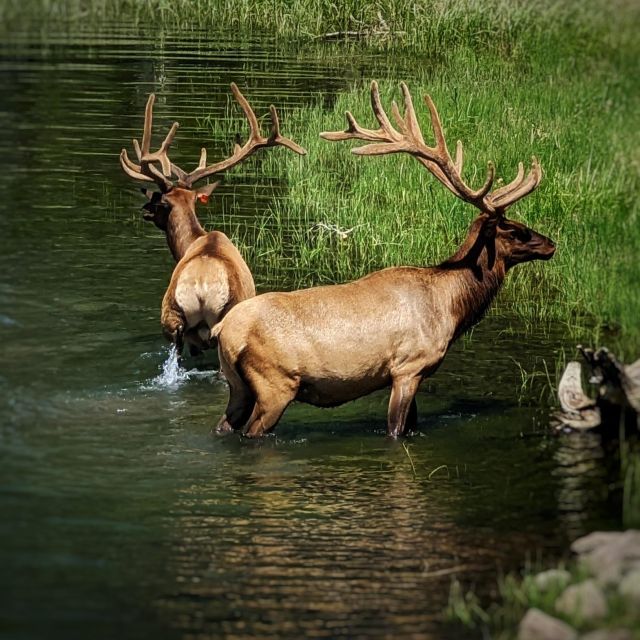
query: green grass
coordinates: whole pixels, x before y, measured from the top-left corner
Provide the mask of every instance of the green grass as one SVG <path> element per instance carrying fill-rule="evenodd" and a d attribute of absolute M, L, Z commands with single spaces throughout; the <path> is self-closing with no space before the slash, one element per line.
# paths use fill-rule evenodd
<path fill-rule="evenodd" d="M 556 240 L 558 252 L 551 262 L 520 265 L 509 276 L 501 305 L 528 319 L 562 321 L 572 328 L 590 326 L 589 336 L 598 339 L 602 330 L 619 328 L 627 338 L 626 345 L 631 352 L 640 344 L 640 295 L 640 242 L 638 197 L 640 193 L 640 90 L 634 71 L 638 50 L 613 49 L 605 56 L 583 53 L 581 58 L 564 58 L 553 51 L 541 49 L 497 59 L 461 45 L 442 67 L 419 66 L 410 85 L 427 140 L 430 136 L 427 112 L 419 97 L 428 91 L 437 103 L 451 147 L 458 138 L 465 142 L 466 176 L 474 185 L 483 181 L 487 159 L 495 161 L 499 178 L 510 181 L 520 160 L 527 162 L 533 153 L 541 160 L 545 178 L 536 192 L 513 207 L 509 214 Z M 374 126 L 367 83 L 363 83 L 340 95 L 327 107 L 320 95 L 316 106 L 293 113 L 286 121 L 286 131 L 309 150 L 306 160 L 286 154 L 265 158 L 266 173 L 283 173 L 290 187 L 287 196 L 274 202 L 271 212 L 250 242 L 253 262 L 275 279 L 286 278 L 294 287 L 347 280 L 385 266 L 402 264 L 433 265 L 454 252 L 476 211 L 454 197 L 412 158 L 397 156 L 360 158 L 348 153 L 352 143 L 330 143 L 318 138 L 319 131 L 344 129 L 344 111 L 350 109 L 364 126 Z M 380 83 L 385 106 L 399 98 L 396 78 Z M 336 230 L 352 231 L 342 237 Z"/>
<path fill-rule="evenodd" d="M 8 32 L 30 22 L 50 29 L 51 24 L 64 25 L 71 31 L 80 31 L 87 25 L 109 28 L 109 23 L 114 20 L 182 29 L 234 29 L 240 37 L 251 31 L 267 32 L 290 41 L 323 41 L 323 34 L 347 32 L 359 34 L 350 38 L 371 48 L 429 50 L 434 57 L 443 58 L 460 45 L 485 48 L 510 53 L 514 47 L 526 45 L 528 40 L 558 42 L 560 35 L 571 31 L 570 46 L 583 39 L 582 46 L 590 47 L 596 23 L 602 35 L 609 33 L 612 22 L 624 23 L 633 4 L 624 0 L 613 3 L 591 0 L 567 3 L 556 0 L 421 0 L 346 0 L 340 3 L 329 0 L 6 0 L 0 4 L 0 29 Z"/>
<path fill-rule="evenodd" d="M 605 338 L 634 358 L 640 345 L 640 230 L 640 83 L 638 74 L 640 9 L 632 2 L 525 0 L 518 2 L 472 0 L 348 2 L 252 0 L 27 0 L 6 0 L 0 9 L 4 29 L 23 23 L 56 24 L 73 31 L 130 20 L 152 28 L 208 28 L 237 32 L 239 40 L 255 30 L 277 37 L 300 56 L 337 62 L 345 56 L 364 56 L 366 70 L 377 69 L 385 105 L 398 96 L 397 80 L 407 79 L 419 108 L 426 137 L 430 136 L 420 96 L 428 91 L 436 100 L 451 147 L 458 137 L 466 143 L 466 178 L 478 185 L 491 158 L 501 179 L 510 180 L 519 161 L 528 161 L 533 153 L 540 159 L 546 176 L 536 192 L 515 206 L 510 214 L 557 241 L 558 251 L 552 262 L 518 266 L 509 277 L 499 305 L 529 322 L 564 322 L 579 338 L 595 342 L 613 327 L 623 338 Z M 387 265 L 436 263 L 454 252 L 475 212 L 470 206 L 456 200 L 410 157 L 356 158 L 349 153 L 350 144 L 320 141 L 318 132 L 344 128 L 343 111 L 351 109 L 362 123 L 372 125 L 367 72 L 359 83 L 335 95 L 318 95 L 316 104 L 287 115 L 283 129 L 309 149 L 305 160 L 285 153 L 263 155 L 261 171 L 280 178 L 289 191 L 276 199 L 257 230 L 247 229 L 239 240 L 260 280 L 282 288 L 348 280 Z M 329 31 L 360 30 L 366 37 L 348 42 L 326 42 L 317 36 Z"/>
<path fill-rule="evenodd" d="M 484 172 L 484 159 L 495 159 L 499 175 L 510 179 L 518 162 L 535 153 L 544 165 L 545 179 L 537 191 L 514 207 L 511 215 L 556 240 L 560 249 L 551 262 L 518 266 L 509 277 L 505 303 L 524 316 L 559 320 L 574 325 L 583 319 L 634 331 L 640 312 L 636 283 L 640 281 L 638 218 L 637 130 L 628 125 L 640 123 L 630 104 L 625 104 L 624 88 L 605 85 L 579 95 L 577 85 L 554 93 L 554 79 L 512 84 L 508 100 L 494 87 L 506 78 L 479 79 L 484 69 L 467 67 L 449 80 L 414 81 L 414 96 L 430 90 L 445 120 L 449 140 L 466 140 L 468 176 L 477 185 Z M 276 201 L 254 240 L 255 261 L 274 272 L 292 273 L 295 285 L 344 280 L 393 264 L 434 264 L 454 252 L 476 211 L 453 197 L 410 157 L 358 158 L 349 153 L 349 143 L 328 143 L 317 138 L 316 131 L 343 128 L 342 112 L 349 107 L 363 124 L 372 122 L 366 87 L 340 96 L 329 113 L 321 107 L 298 112 L 286 125 L 309 151 L 309 160 L 281 156 L 265 160 L 283 165 L 291 188 L 287 197 Z M 464 80 L 478 80 L 474 87 L 459 88 L 464 70 Z M 392 85 L 385 82 L 382 90 L 388 104 Z M 344 238 L 326 228 L 353 230 Z"/>

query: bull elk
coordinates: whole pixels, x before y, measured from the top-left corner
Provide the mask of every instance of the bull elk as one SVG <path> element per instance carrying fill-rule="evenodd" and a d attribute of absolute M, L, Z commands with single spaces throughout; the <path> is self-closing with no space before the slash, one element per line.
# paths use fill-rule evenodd
<path fill-rule="evenodd" d="M 198 166 L 189 174 L 169 160 L 168 152 L 179 124 L 175 122 L 157 151 L 150 152 L 153 114 L 154 94 L 150 95 L 146 105 L 143 135 L 141 145 L 134 138 L 133 143 L 139 165 L 130 160 L 125 149 L 121 150 L 120 161 L 123 169 L 131 177 L 137 180 L 155 183 L 161 191 L 143 190 L 149 199 L 144 206 L 144 217 L 165 232 L 168 244 L 177 263 L 162 302 L 161 321 L 164 334 L 182 351 L 183 342 L 188 343 L 192 355 L 208 348 L 211 328 L 237 303 L 255 295 L 255 287 L 251 272 L 237 249 L 225 234 L 219 231 L 204 232 L 195 213 L 196 202 L 206 202 L 219 181 L 195 189 L 197 182 L 228 170 L 242 162 L 259 149 L 276 146 L 283 146 L 301 155 L 307 153 L 304 149 L 280 133 L 278 114 L 274 106 L 270 106 L 271 130 L 269 137 L 262 136 L 255 113 L 236 85 L 232 83 L 231 88 L 249 123 L 251 135 L 243 146 L 236 142 L 232 156 L 208 166 L 206 149 L 202 148 Z M 173 174 L 177 180 L 176 184 L 170 179 Z"/>
<path fill-rule="evenodd" d="M 395 267 L 379 270 L 351 283 L 288 292 L 264 294 L 236 306 L 211 332 L 218 338 L 221 366 L 230 386 L 229 404 L 217 427 L 218 433 L 243 428 L 245 436 L 258 437 L 274 428 L 287 406 L 294 400 L 322 407 L 336 406 L 391 385 L 387 431 L 393 439 L 415 426 L 417 417 L 415 396 L 421 380 L 436 371 L 454 340 L 480 319 L 496 295 L 509 269 L 517 264 L 537 259 L 548 260 L 555 252 L 553 241 L 504 215 L 507 208 L 533 191 L 541 181 L 541 169 L 535 157 L 526 176 L 522 162 L 513 182 L 491 191 L 494 179 L 493 165 L 489 163 L 487 179 L 481 188 L 474 190 L 462 179 L 463 151 L 459 141 L 454 160 L 449 153 L 438 113 L 429 95 L 425 97 L 435 137 L 435 146 L 425 144 L 408 89 L 401 83 L 405 107 L 403 118 L 395 102 L 391 110 L 398 129 L 393 126 L 382 107 L 376 82 L 371 87 L 372 107 L 380 127 L 376 131 L 361 127 L 348 111 L 346 115 L 348 123 L 346 131 L 321 133 L 322 138 L 332 141 L 359 139 L 370 143 L 352 151 L 359 156 L 407 153 L 413 156 L 452 193 L 480 210 L 459 249 L 448 259 L 434 267 Z"/>

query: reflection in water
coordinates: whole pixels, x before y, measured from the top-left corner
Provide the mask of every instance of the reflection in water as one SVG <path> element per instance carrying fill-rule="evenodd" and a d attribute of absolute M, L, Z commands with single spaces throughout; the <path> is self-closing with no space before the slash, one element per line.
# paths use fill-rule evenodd
<path fill-rule="evenodd" d="M 170 624 L 185 633 L 222 634 L 237 638 L 272 637 L 376 637 L 383 629 L 393 630 L 393 637 L 442 637 L 440 612 L 446 604 L 451 575 L 441 569 L 472 568 L 476 576 L 495 571 L 498 552 L 483 545 L 478 548 L 474 530 L 457 528 L 427 485 L 421 485 L 408 468 L 389 463 L 377 468 L 346 458 L 334 457 L 291 464 L 291 460 L 268 445 L 252 455 L 257 471 L 243 474 L 241 483 L 229 482 L 229 496 L 210 498 L 207 487 L 194 486 L 177 493 L 172 525 L 174 541 L 168 563 L 176 578 L 175 590 L 161 599 L 159 605 Z M 236 506 L 231 514 L 225 512 L 229 504 Z"/>
<path fill-rule="evenodd" d="M 590 530 L 589 525 L 593 517 L 593 502 L 606 498 L 608 492 L 606 468 L 603 463 L 604 455 L 600 435 L 592 432 L 565 434 L 560 437 L 560 443 L 554 454 L 557 466 L 553 474 L 559 479 L 558 502 L 559 515 L 571 539 L 575 538 Z"/>

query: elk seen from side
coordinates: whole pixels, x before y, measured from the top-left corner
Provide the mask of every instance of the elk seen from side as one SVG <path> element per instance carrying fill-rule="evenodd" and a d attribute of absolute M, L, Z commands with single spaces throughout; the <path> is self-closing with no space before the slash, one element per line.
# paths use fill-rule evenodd
<path fill-rule="evenodd" d="M 397 128 L 392 125 L 381 104 L 376 82 L 371 87 L 372 107 L 380 127 L 375 130 L 362 128 L 349 112 L 347 131 L 320 134 L 329 141 L 360 139 L 369 143 L 352 151 L 358 155 L 411 154 L 452 193 L 480 210 L 459 249 L 448 259 L 434 267 L 394 267 L 377 271 L 351 283 L 288 292 L 264 294 L 237 305 L 212 331 L 218 343 L 221 366 L 230 386 L 229 404 L 216 429 L 220 433 L 240 429 L 249 437 L 258 437 L 272 430 L 293 399 L 321 407 L 336 406 L 390 385 L 387 434 L 394 439 L 416 425 L 417 415 L 415 397 L 420 381 L 436 371 L 454 340 L 480 320 L 499 290 L 510 268 L 531 260 L 549 260 L 555 252 L 554 242 L 519 222 L 506 218 L 506 209 L 532 192 L 538 185 L 543 174 L 535 157 L 526 176 L 522 162 L 514 181 L 493 190 L 494 170 L 490 163 L 484 186 L 474 190 L 462 180 L 463 146 L 458 142 L 455 159 L 450 155 L 436 108 L 430 98 L 426 96 L 436 143 L 432 146 L 425 144 L 406 84 L 401 84 L 405 104 L 404 117 L 394 102 L 392 112 Z"/>

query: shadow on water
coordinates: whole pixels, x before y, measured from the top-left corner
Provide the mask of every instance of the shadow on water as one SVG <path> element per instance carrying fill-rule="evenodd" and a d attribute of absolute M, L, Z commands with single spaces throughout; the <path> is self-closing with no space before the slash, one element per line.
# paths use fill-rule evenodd
<path fill-rule="evenodd" d="M 138 132 L 147 92 L 158 92 L 157 123 L 182 122 L 175 150 L 180 158 L 197 158 L 205 116 L 220 124 L 221 135 L 207 142 L 211 157 L 228 152 L 230 138 L 224 131 L 232 79 L 242 85 L 259 113 L 274 101 L 286 118 L 287 109 L 316 100 L 380 64 L 380 60 L 305 57 L 304 51 L 283 52 L 264 40 L 233 42 L 220 33 L 165 38 L 116 25 L 108 36 L 73 39 L 13 34 L 12 42 L 0 44 L 0 127 L 0 186 L 5 196 L 0 204 L 0 488 L 1 638 L 217 637 L 254 638 L 346 637 L 448 637 L 440 617 L 454 574 L 485 588 L 501 568 L 516 568 L 528 548 L 555 558 L 570 539 L 593 526 L 615 526 L 596 453 L 548 437 L 548 411 L 536 401 L 518 403 L 519 373 L 514 360 L 531 369 L 537 358 L 554 359 L 563 336 L 559 329 L 525 335 L 508 319 L 491 317 L 453 350 L 439 373 L 420 390 L 420 432 L 402 445 L 384 440 L 387 393 L 378 393 L 330 412 L 294 405 L 273 436 L 257 443 L 208 434 L 226 403 L 226 387 L 209 358 L 177 368 L 158 330 L 158 306 L 173 264 L 160 232 L 140 222 L 140 196 L 117 164 L 118 151 Z M 260 173 L 259 158 L 221 188 L 203 220 L 225 230 L 250 225 L 266 211 L 274 182 Z"/>

